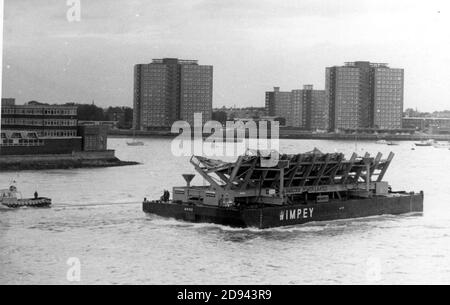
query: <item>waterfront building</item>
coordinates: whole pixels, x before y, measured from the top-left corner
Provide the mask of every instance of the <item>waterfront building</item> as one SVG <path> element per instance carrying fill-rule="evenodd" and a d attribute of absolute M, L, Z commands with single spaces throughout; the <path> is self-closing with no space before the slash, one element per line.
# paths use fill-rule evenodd
<path fill-rule="evenodd" d="M 381 65 L 372 67 L 373 87 L 373 127 L 375 128 L 396 130 L 402 128 L 402 121 L 404 104 L 404 69 L 399 69 L 389 68 L 383 65 Z"/>
<path fill-rule="evenodd" d="M 450 118 L 430 117 L 403 117 L 403 127 L 406 128 L 418 131 L 424 131 L 428 132 L 432 134 L 450 134 Z"/>
<path fill-rule="evenodd" d="M 364 61 L 349 62 L 342 66 L 330 67 L 326 68 L 326 97 L 329 108 L 329 126 L 331 130 L 352 130 L 370 128 L 395 130 L 402 128 L 402 124 L 404 79 L 404 73 L 403 69 L 395 69 L 389 68 L 387 64 L 381 63 L 372 63 Z"/>
<path fill-rule="evenodd" d="M 88 125 L 78 125 L 78 133 L 82 140 L 81 144 L 82 146 L 82 151 L 90 152 L 91 151 L 107 151 L 107 143 L 108 133 L 109 127 L 105 125 L 92 125 L 86 124 Z"/>
<path fill-rule="evenodd" d="M 79 120 L 78 123 L 79 127 L 80 125 L 85 126 L 105 126 L 109 128 L 107 129 L 118 129 L 118 121 L 84 121 Z"/>
<path fill-rule="evenodd" d="M 194 113 L 202 113 L 203 119 L 203 123 L 212 119 L 213 77 L 213 66 L 199 65 L 197 60 L 184 60 L 173 58 L 165 58 L 163 59 L 155 59 L 149 64 L 140 64 L 135 66 L 134 73 L 134 101 L 133 124 L 134 129 L 141 130 L 145 130 L 163 128 L 170 128 L 175 121 L 181 120 L 186 121 L 193 126 L 194 120 Z"/>
<path fill-rule="evenodd" d="M 14 106 L 15 104 L 15 99 L 13 98 L 2 98 L 1 101 L 1 105 L 4 106 Z"/>
<path fill-rule="evenodd" d="M 79 126 L 77 116 L 77 106 L 51 105 L 33 102 L 23 105 L 17 105 L 10 100 L 2 100 L 0 155 L 25 155 L 48 154 L 71 154 L 75 152 L 92 151 L 107 151 L 107 126 Z"/>
<path fill-rule="evenodd" d="M 291 95 L 293 94 L 289 91 L 280 91 L 280 87 L 274 87 L 274 90 L 271 92 L 266 92 L 266 108 L 268 116 L 276 116 L 281 117 L 285 119 L 285 126 L 293 126 L 293 119 L 294 121 L 293 110 L 292 100 Z"/>
<path fill-rule="evenodd" d="M 324 90 L 314 90 L 313 85 L 305 85 L 302 90 L 294 90 L 291 92 L 291 96 L 293 120 L 293 127 L 298 127 L 307 130 L 324 130 L 328 129 L 328 107 L 326 103 L 325 92 Z"/>
<path fill-rule="evenodd" d="M 2 130 L 10 130 L 35 132 L 39 137 L 73 137 L 77 136 L 77 106 L 72 106 L 50 105 L 35 103 L 29 103 L 25 105 L 17 105 L 11 100 L 3 102 L 2 99 L 2 111 L 1 122 Z"/>
<path fill-rule="evenodd" d="M 308 105 L 307 104 L 307 94 L 302 90 L 294 90 L 290 92 L 290 113 L 291 119 L 288 126 L 293 127 L 301 127 L 305 125 L 307 121 L 310 121 L 306 114 Z"/>
<path fill-rule="evenodd" d="M 280 91 L 280 87 L 275 87 L 273 92 L 266 92 L 266 110 L 268 115 L 282 117 L 286 119 L 286 126 L 300 128 L 307 130 L 321 130 L 328 129 L 328 105 L 326 104 L 325 91 L 323 90 L 314 90 L 313 85 L 306 85 L 301 89 L 284 92 Z"/>

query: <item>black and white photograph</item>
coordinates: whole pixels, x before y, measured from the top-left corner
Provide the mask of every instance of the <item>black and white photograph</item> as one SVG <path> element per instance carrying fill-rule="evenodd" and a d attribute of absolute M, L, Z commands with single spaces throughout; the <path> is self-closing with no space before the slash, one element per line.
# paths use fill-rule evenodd
<path fill-rule="evenodd" d="M 445 0 L 38 0 L 0 0 L 1 85 L 0 172 L 0 285 L 149 285 L 162 299 L 183 304 L 236 303 L 270 304 L 282 296 L 298 295 L 298 285 L 450 285 L 450 2 Z"/>

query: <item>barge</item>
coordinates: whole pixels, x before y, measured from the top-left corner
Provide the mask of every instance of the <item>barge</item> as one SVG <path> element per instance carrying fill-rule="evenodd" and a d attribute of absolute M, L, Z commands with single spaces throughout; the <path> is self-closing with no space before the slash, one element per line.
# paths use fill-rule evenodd
<path fill-rule="evenodd" d="M 166 191 L 160 200 L 143 200 L 143 212 L 190 222 L 212 223 L 240 228 L 251 227 L 262 229 L 302 224 L 314 221 L 326 221 L 367 217 L 381 215 L 397 215 L 411 213 L 423 214 L 424 192 L 395 192 L 384 179 L 386 173 L 394 157 L 392 152 L 385 160 L 380 152 L 373 158 L 368 153 L 363 156 L 353 154 L 349 160 L 341 153 L 326 154 L 316 149 L 309 153 L 289 155 L 280 155 L 275 165 L 270 163 L 259 151 L 249 152 L 238 158 L 236 162 L 226 162 L 193 155 L 190 161 L 202 178 L 210 184 L 206 186 L 190 186 L 195 175 L 183 175 L 188 186 L 173 187 L 173 199 L 169 200 L 170 194 Z"/>

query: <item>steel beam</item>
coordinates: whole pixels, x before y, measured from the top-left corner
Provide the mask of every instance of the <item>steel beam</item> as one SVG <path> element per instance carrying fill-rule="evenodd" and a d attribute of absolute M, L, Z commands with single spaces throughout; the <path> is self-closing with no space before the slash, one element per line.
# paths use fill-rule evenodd
<path fill-rule="evenodd" d="M 244 158 L 244 156 L 239 156 L 237 161 L 234 167 L 229 179 L 229 183 L 226 187 L 226 188 L 228 191 L 231 187 L 238 173 Z"/>
<path fill-rule="evenodd" d="M 303 176 L 303 180 L 301 184 L 302 187 L 306 185 L 307 180 L 311 174 L 312 171 L 315 165 L 315 163 L 317 160 L 317 155 L 314 155 L 312 160 L 310 164 L 305 172 Z"/>
<path fill-rule="evenodd" d="M 342 178 L 341 184 L 346 184 L 351 170 L 353 167 L 355 163 L 357 158 L 357 154 L 355 153 L 353 153 L 351 158 L 343 175 Z"/>
<path fill-rule="evenodd" d="M 330 155 L 328 153 L 325 158 L 325 162 L 321 167 L 316 179 L 315 178 L 314 184 L 315 186 L 319 185 L 322 178 L 328 166 L 328 163 L 330 159 Z"/>
<path fill-rule="evenodd" d="M 250 179 L 252 175 L 257 164 L 258 159 L 256 157 L 254 161 L 253 161 L 251 166 L 247 172 L 242 185 L 240 189 L 243 190 L 247 187 L 250 181 Z"/>
<path fill-rule="evenodd" d="M 292 186 L 293 180 L 294 182 L 294 177 L 295 177 L 298 171 L 301 166 L 302 160 L 303 160 L 303 156 L 302 155 L 298 155 L 298 159 L 296 164 L 292 169 L 292 171 L 288 180 L 287 186 L 289 187 Z"/>
<path fill-rule="evenodd" d="M 396 155 L 392 152 L 391 152 L 387 160 L 383 166 L 383 167 L 379 175 L 377 180 L 378 182 L 382 182 L 387 171 L 392 161 L 395 156 Z"/>
<path fill-rule="evenodd" d="M 343 160 L 343 155 L 340 155 L 338 161 L 338 163 L 336 164 L 334 169 L 330 172 L 329 177 L 329 184 L 333 184 L 335 183 L 335 179 L 336 175 L 340 168 Z"/>

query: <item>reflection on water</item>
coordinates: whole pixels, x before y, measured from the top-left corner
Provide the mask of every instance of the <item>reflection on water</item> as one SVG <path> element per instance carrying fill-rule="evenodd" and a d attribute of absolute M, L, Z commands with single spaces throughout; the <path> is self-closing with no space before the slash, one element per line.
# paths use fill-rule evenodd
<path fill-rule="evenodd" d="M 34 190 L 53 199 L 54 208 L 42 210 L 26 209 L 0 211 L 0 283 L 43 283 L 66 284 L 67 258 L 78 257 L 82 265 L 82 283 L 178 284 L 183 283 L 208 284 L 247 284 L 370 283 L 374 281 L 366 275 L 373 261 L 381 266 L 379 283 L 448 283 L 450 279 L 450 215 L 448 179 L 447 175 L 450 162 L 450 151 L 427 148 L 411 151 L 411 142 L 394 147 L 382 146 L 367 142 L 358 142 L 358 151 L 361 155 L 367 151 L 374 154 L 381 150 L 386 156 L 392 149 L 397 155 L 386 178 L 395 189 L 425 191 L 425 213 L 423 217 L 411 216 L 387 216 L 311 224 L 266 230 L 230 228 L 211 224 L 194 224 L 143 214 L 140 203 L 144 197 L 159 198 L 163 189 L 186 184 L 180 174 L 193 172 L 187 157 L 176 158 L 169 155 L 171 141 L 164 139 L 146 139 L 144 147 L 130 147 L 126 145 L 127 139 L 111 139 L 110 143 L 121 159 L 139 161 L 142 165 L 119 168 L 36 171 L 20 172 L 16 178 L 25 196 L 31 196 Z M 309 151 L 316 147 L 324 151 L 341 151 L 349 155 L 355 148 L 354 142 L 281 140 L 282 151 L 290 153 Z M 0 186 L 4 188 L 16 173 L 1 172 Z M 203 181 L 197 176 L 193 183 L 203 185 Z"/>

